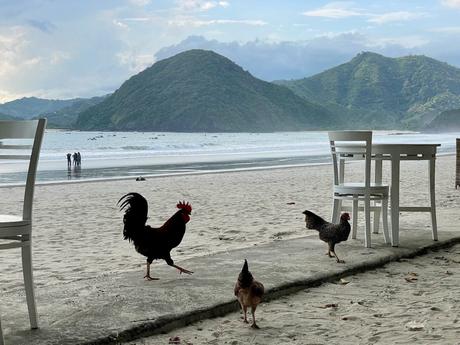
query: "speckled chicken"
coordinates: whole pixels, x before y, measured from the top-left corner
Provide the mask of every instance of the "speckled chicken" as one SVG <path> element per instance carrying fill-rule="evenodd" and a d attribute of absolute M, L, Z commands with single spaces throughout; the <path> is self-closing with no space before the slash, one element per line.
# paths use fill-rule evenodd
<path fill-rule="evenodd" d="M 251 306 L 251 311 L 253 319 L 252 328 L 259 328 L 256 323 L 255 314 L 256 309 L 261 300 L 264 293 L 264 288 L 263 284 L 259 282 L 254 279 L 251 273 L 248 269 L 248 264 L 246 259 L 245 261 L 242 270 L 239 275 L 236 283 L 234 289 L 234 293 L 238 300 L 241 306 L 244 316 L 244 322 L 248 324 L 247 315 L 247 308 Z"/>
<path fill-rule="evenodd" d="M 348 213 L 343 213 L 340 218 L 340 224 L 334 224 L 327 221 L 312 212 L 306 210 L 302 213 L 305 215 L 306 228 L 311 229 L 318 230 L 320 239 L 328 244 L 328 250 L 327 255 L 330 257 L 335 257 L 338 264 L 339 263 L 344 263 L 345 261 L 339 259 L 335 251 L 335 246 L 336 244 L 347 240 L 349 236 L 351 228 L 349 223 L 350 217 Z"/>

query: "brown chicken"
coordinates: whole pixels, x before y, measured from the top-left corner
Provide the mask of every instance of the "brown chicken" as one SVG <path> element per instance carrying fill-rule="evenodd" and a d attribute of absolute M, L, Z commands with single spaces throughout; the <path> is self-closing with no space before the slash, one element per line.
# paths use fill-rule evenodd
<path fill-rule="evenodd" d="M 338 264 L 339 263 L 344 263 L 345 261 L 339 259 L 335 252 L 335 246 L 336 244 L 347 240 L 349 236 L 351 227 L 348 221 L 350 217 L 348 213 L 343 213 L 340 218 L 340 224 L 335 224 L 328 222 L 319 216 L 307 210 L 303 212 L 305 216 L 306 227 L 309 229 L 313 229 L 318 230 L 320 239 L 328 244 L 328 250 L 327 255 L 330 257 L 335 257 Z"/>
<path fill-rule="evenodd" d="M 251 327 L 257 329 L 259 328 L 256 323 L 255 314 L 256 309 L 261 300 L 264 293 L 264 288 L 263 284 L 255 280 L 250 272 L 249 273 L 247 260 L 245 260 L 242 270 L 239 275 L 236 283 L 234 289 L 234 293 L 238 300 L 241 306 L 244 316 L 244 322 L 248 324 L 247 315 L 247 308 L 251 306 L 251 310 L 253 321 Z"/>
<path fill-rule="evenodd" d="M 120 204 L 120 210 L 126 209 L 123 219 L 124 225 L 123 235 L 125 240 L 132 241 L 137 252 L 147 257 L 147 265 L 145 279 L 150 280 L 157 280 L 160 278 L 154 278 L 150 276 L 150 265 L 154 259 L 161 259 L 165 260 L 167 264 L 178 269 L 180 273 L 192 274 L 193 272 L 176 265 L 170 255 L 170 251 L 181 243 L 186 229 L 186 224 L 190 219 L 192 208 L 189 203 L 181 202 L 177 204 L 178 211 L 159 228 L 154 228 L 146 224 L 148 217 L 148 204 L 145 198 L 141 195 L 137 193 L 128 193 L 121 198 L 116 205 Z"/>

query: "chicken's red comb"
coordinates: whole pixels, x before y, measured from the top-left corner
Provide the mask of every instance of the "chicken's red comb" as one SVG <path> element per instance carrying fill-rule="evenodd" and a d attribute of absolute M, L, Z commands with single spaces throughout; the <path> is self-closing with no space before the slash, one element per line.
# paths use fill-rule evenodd
<path fill-rule="evenodd" d="M 179 202 L 176 206 L 177 206 L 177 208 L 185 210 L 187 213 L 191 213 L 192 209 L 191 203 L 190 205 L 187 201 L 187 203 L 184 202 L 186 201 L 181 201 L 183 202 Z"/>

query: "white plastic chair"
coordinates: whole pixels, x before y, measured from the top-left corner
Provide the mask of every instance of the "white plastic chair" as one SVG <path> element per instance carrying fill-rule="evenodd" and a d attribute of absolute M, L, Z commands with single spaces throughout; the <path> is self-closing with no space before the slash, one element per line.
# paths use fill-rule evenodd
<path fill-rule="evenodd" d="M 35 180 L 36 173 L 40 150 L 46 124 L 46 119 L 38 119 L 40 120 L 20 121 L 0 121 L 0 160 L 28 160 L 29 164 L 25 187 L 22 216 L 0 214 L 0 250 L 16 248 L 21 248 L 22 258 L 23 273 L 30 323 L 32 329 L 38 328 L 37 316 L 34 292 L 32 262 L 32 253 L 31 249 L 32 239 L 32 210 Z M 0 345 L 3 345 L 2 332 L 0 328 Z M 23 153 L 27 150 L 26 154 Z"/>
<path fill-rule="evenodd" d="M 365 216 L 365 247 L 371 248 L 371 227 L 370 212 L 374 211 L 374 217 L 380 217 L 380 212 L 382 216 L 385 243 L 390 243 L 388 227 L 388 204 L 389 186 L 384 184 L 371 182 L 371 169 L 372 131 L 333 131 L 335 132 L 328 132 L 333 163 L 334 174 L 333 197 L 333 205 L 332 222 L 338 223 L 341 211 L 352 211 L 352 238 L 356 240 L 357 226 L 358 210 L 364 210 Z M 345 182 L 345 160 L 364 160 L 365 165 L 364 178 L 364 182 Z M 352 208 L 343 206 L 342 201 L 347 200 L 352 201 Z M 371 201 L 375 202 L 380 200 L 381 206 L 371 205 Z M 364 207 L 359 207 L 359 201 L 364 201 Z"/>

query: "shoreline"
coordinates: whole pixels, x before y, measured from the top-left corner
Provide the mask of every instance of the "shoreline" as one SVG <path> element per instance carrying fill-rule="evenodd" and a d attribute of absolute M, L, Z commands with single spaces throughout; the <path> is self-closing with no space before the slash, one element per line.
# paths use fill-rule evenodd
<path fill-rule="evenodd" d="M 72 184 L 90 183 L 114 181 L 120 181 L 136 179 L 137 177 L 152 178 L 162 178 L 178 176 L 193 176 L 209 174 L 216 174 L 236 172 L 285 169 L 320 166 L 332 164 L 329 159 L 323 163 L 323 161 L 307 163 L 294 164 L 258 165 L 256 161 L 247 161 L 248 164 L 252 163 L 256 166 L 247 167 L 215 169 L 192 170 L 186 171 L 161 172 L 154 174 L 136 174 L 132 173 L 129 176 L 125 175 L 90 178 L 82 178 L 66 180 L 58 180 L 38 181 L 34 184 L 37 186 L 46 186 Z M 9 183 L 0 183 L 0 188 L 17 187 L 21 187 L 25 185 L 25 183 L 20 183 L 13 182 Z M 447 152 L 445 153 L 438 153 L 436 158 L 455 156 L 455 152 Z M 133 169 L 152 166 L 147 165 L 145 166 L 138 166 L 116 167 L 114 168 L 126 168 L 129 174 L 129 168 Z M 229 161 L 224 163 L 234 163 L 236 162 Z M 66 171 L 64 168 L 59 171 Z"/>

